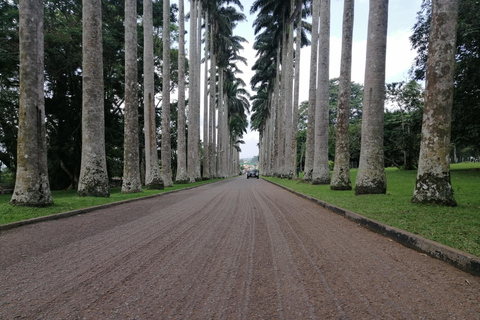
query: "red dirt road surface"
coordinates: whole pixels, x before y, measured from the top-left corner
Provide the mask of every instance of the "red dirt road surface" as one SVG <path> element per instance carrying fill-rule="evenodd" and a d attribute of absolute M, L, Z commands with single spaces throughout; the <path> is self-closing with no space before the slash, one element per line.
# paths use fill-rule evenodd
<path fill-rule="evenodd" d="M 0 233 L 0 319 L 480 319 L 480 278 L 465 273 L 441 261 L 428 257 L 372 232 L 311 202 L 267 182 L 242 176 L 201 187 L 99 210 L 86 214 L 17 228 Z"/>

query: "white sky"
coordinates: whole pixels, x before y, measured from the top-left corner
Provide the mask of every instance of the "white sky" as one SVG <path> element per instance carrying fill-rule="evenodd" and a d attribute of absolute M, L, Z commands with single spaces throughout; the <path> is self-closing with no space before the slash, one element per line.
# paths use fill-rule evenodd
<path fill-rule="evenodd" d="M 389 0 L 389 14 L 387 48 L 386 82 L 405 81 L 408 77 L 408 71 L 411 67 L 415 54 L 411 49 L 409 38 L 412 32 L 412 28 L 416 20 L 416 13 L 420 10 L 421 0 Z M 369 4 L 368 0 L 355 0 L 355 10 L 352 69 L 352 81 L 359 83 L 364 83 L 364 75 Z M 247 20 L 235 29 L 235 33 L 247 39 L 249 43 L 243 43 L 245 49 L 241 55 L 247 59 L 248 66 L 241 65 L 240 67 L 244 72 L 242 77 L 247 85 L 246 89 L 250 91 L 250 79 L 254 74 L 251 68 L 255 61 L 256 52 L 252 48 L 255 37 L 252 24 L 256 17 L 249 14 L 250 8 L 254 0 L 241 0 Z M 331 32 L 330 55 L 330 78 L 338 77 L 340 68 L 342 22 L 343 10 L 343 0 L 331 0 Z M 301 50 L 300 102 L 308 99 L 310 47 Z M 249 130 L 243 137 L 245 144 L 241 145 L 241 158 L 249 158 L 258 155 L 258 132 Z M 185 1 L 185 11 L 189 12 L 189 2 Z M 178 3 L 177 0 L 171 0 L 172 3 Z M 203 109 L 200 114 L 203 116 Z M 188 23 L 186 28 L 188 32 Z"/>

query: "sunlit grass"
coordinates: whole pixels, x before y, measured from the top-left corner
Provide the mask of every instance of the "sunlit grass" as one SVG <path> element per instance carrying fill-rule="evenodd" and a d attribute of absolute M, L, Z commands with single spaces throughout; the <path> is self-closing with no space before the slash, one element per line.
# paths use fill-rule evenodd
<path fill-rule="evenodd" d="M 434 205 L 426 205 L 414 204 L 410 202 L 415 185 L 416 171 L 405 171 L 394 168 L 387 168 L 387 193 L 383 195 L 369 195 L 355 196 L 353 191 L 332 191 L 329 186 L 315 186 L 303 183 L 299 180 L 289 180 L 270 177 L 266 179 L 332 204 L 360 214 L 386 224 L 414 233 L 480 257 L 480 163 L 474 163 L 452 164 L 451 169 L 452 186 L 458 206 L 453 208 Z M 352 185 L 354 185 L 357 170 L 351 170 Z"/>
<path fill-rule="evenodd" d="M 42 208 L 15 206 L 8 204 L 11 198 L 10 194 L 4 195 L 0 195 L 0 225 L 23 220 L 80 209 L 126 200 L 149 196 L 199 185 L 221 180 L 222 179 L 214 179 L 210 180 L 186 184 L 176 184 L 172 187 L 168 187 L 163 190 L 148 190 L 144 189 L 142 193 L 122 194 L 120 188 L 114 188 L 110 189 L 110 198 L 82 197 L 78 197 L 75 190 L 65 191 L 52 191 L 52 195 L 54 203 L 50 206 Z"/>

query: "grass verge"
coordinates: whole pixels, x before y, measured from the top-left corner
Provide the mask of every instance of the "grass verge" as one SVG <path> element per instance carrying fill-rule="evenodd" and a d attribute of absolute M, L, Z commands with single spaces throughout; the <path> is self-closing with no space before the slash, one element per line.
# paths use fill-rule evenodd
<path fill-rule="evenodd" d="M 144 197 L 204 184 L 222 180 L 223 179 L 214 179 L 187 184 L 177 184 L 172 187 L 168 187 L 163 190 L 144 190 L 140 193 L 125 194 L 121 193 L 121 188 L 114 188 L 110 189 L 110 198 L 82 197 L 78 197 L 75 190 L 65 191 L 52 191 L 53 201 L 53 205 L 42 208 L 17 206 L 13 206 L 9 204 L 12 195 L 0 195 L 0 225 L 29 219 L 39 217 L 81 209 L 120 201 Z"/>
<path fill-rule="evenodd" d="M 303 183 L 299 180 L 291 180 L 269 177 L 263 177 L 268 180 L 342 208 L 352 211 L 388 225 L 399 228 L 471 254 L 480 257 L 480 163 L 475 163 L 451 164 L 451 177 L 454 194 L 458 206 L 453 208 L 434 205 L 426 205 L 412 204 L 410 200 L 413 194 L 416 176 L 416 171 L 405 171 L 394 168 L 387 168 L 387 193 L 383 195 L 369 195 L 355 196 L 353 191 L 332 191 L 328 185 L 320 186 Z M 352 185 L 354 185 L 357 170 L 351 170 Z"/>

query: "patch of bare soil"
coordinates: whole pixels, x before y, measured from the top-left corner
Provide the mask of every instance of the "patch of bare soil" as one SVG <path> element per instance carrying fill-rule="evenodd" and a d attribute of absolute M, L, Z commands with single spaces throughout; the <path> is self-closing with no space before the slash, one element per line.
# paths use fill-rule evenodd
<path fill-rule="evenodd" d="M 0 319 L 480 319 L 480 283 L 479 278 L 460 271 L 445 263 L 425 256 L 369 231 L 311 202 L 261 180 L 241 177 L 189 190 L 100 210 L 83 215 L 17 228 L 0 234 Z"/>

